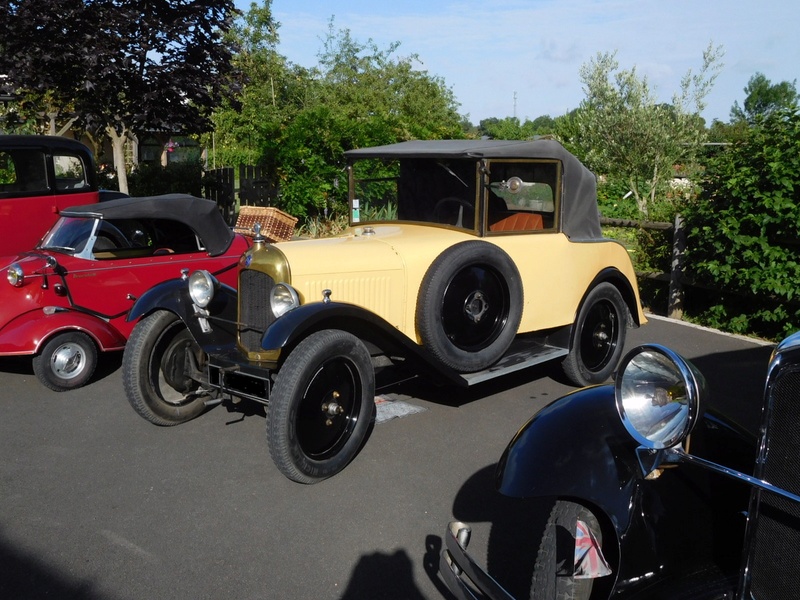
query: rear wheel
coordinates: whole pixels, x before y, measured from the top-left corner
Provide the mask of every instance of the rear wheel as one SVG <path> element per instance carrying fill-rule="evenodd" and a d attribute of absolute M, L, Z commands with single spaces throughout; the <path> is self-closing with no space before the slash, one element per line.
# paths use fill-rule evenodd
<path fill-rule="evenodd" d="M 603 543 L 601 527 L 595 515 L 585 506 L 571 502 L 558 500 L 553 507 L 543 535 L 535 562 L 531 588 L 531 598 L 545 598 L 557 600 L 587 600 L 591 595 L 594 579 L 585 575 L 599 575 L 606 566 L 604 560 L 598 564 L 587 564 L 596 558 L 597 554 L 590 556 L 584 553 L 592 542 L 584 535 L 588 532 L 598 548 L 602 549 Z"/>
<path fill-rule="evenodd" d="M 33 369 L 38 380 L 47 387 L 55 391 L 65 391 L 81 387 L 88 382 L 95 370 L 97 363 L 97 349 L 90 337 L 81 332 L 73 331 L 56 335 L 46 343 L 41 352 L 33 358 Z"/>
<path fill-rule="evenodd" d="M 195 418 L 204 411 L 206 395 L 196 380 L 199 376 L 199 368 L 204 362 L 204 354 L 182 321 L 174 314 L 168 311 L 157 311 L 137 323 L 126 346 L 123 357 L 123 384 L 129 403 L 140 416 L 157 425 L 168 426 L 179 424 Z"/>
<path fill-rule="evenodd" d="M 300 343 L 289 355 L 277 375 L 267 410 L 267 432 L 270 455 L 280 471 L 291 480 L 308 484 L 317 482 L 334 475 L 346 467 L 358 452 L 365 438 L 374 414 L 374 373 L 369 352 L 358 338 L 346 332 L 337 330 L 322 330 L 311 335 Z"/>
<path fill-rule="evenodd" d="M 629 315 L 627 306 L 617 288 L 611 283 L 603 282 L 592 289 L 584 300 L 573 328 L 569 353 L 562 363 L 563 369 L 568 378 L 576 385 L 585 386 L 602 383 L 609 378 L 618 364 L 623 351 Z"/>

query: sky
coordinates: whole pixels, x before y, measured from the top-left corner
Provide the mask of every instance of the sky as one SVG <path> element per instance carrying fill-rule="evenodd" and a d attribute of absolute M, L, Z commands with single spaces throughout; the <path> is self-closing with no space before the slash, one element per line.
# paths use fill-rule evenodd
<path fill-rule="evenodd" d="M 687 71 L 698 72 L 702 65 L 703 53 L 710 43 L 723 49 L 722 66 L 702 113 L 709 125 L 712 120 L 729 121 L 731 108 L 736 100 L 742 106 L 748 81 L 758 71 L 774 83 L 800 78 L 800 3 L 796 0 L 405 0 L 271 0 L 273 17 L 280 25 L 278 51 L 291 62 L 306 67 L 314 67 L 332 16 L 335 29 L 348 29 L 353 39 L 362 43 L 372 40 L 382 50 L 399 41 L 396 57 L 418 56 L 417 68 L 442 79 L 460 104 L 459 112 L 475 124 L 486 118 L 517 117 L 522 121 L 544 115 L 559 116 L 579 106 L 584 96 L 579 69 L 600 53 L 615 52 L 620 69 L 636 68 L 637 75 L 645 76 L 660 101 L 669 102 Z M 235 0 L 241 10 L 250 6 L 248 0 Z"/>

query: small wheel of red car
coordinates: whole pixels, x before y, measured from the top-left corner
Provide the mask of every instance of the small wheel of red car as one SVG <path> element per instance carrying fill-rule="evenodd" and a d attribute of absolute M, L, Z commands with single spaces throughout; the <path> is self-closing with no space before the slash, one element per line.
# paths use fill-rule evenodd
<path fill-rule="evenodd" d="M 584 300 L 578 313 L 578 318 L 573 326 L 569 353 L 562 363 L 563 369 L 568 378 L 577 386 L 585 386 L 602 383 L 609 378 L 618 364 L 623 351 L 629 316 L 628 308 L 618 289 L 611 283 L 603 282 L 592 289 Z"/>
<path fill-rule="evenodd" d="M 503 355 L 516 335 L 522 315 L 523 295 L 520 275 L 514 263 L 506 253 L 492 244 L 479 241 L 467 241 L 452 246 L 440 254 L 431 265 L 423 279 L 416 312 L 416 322 L 423 344 L 444 364 L 460 372 L 475 372 L 489 367 Z"/>
<path fill-rule="evenodd" d="M 55 391 L 65 391 L 81 387 L 88 382 L 95 370 L 97 363 L 97 348 L 89 336 L 80 332 L 74 331 L 59 334 L 50 339 L 44 346 L 41 352 L 33 358 L 33 369 L 38 380 L 47 387 Z"/>
<path fill-rule="evenodd" d="M 162 426 L 176 425 L 192 419 L 204 412 L 206 396 L 197 381 L 205 356 L 182 321 L 172 312 L 162 310 L 155 312 L 141 320 L 134 328 L 124 351 L 122 381 L 128 401 L 138 414 L 152 423 Z"/>
<path fill-rule="evenodd" d="M 590 598 L 596 577 L 606 576 L 610 571 L 602 553 L 603 539 L 601 527 L 595 515 L 585 506 L 567 501 L 557 500 L 553 506 L 542 537 L 534 566 L 530 598 L 550 598 L 560 600 L 586 600 Z M 584 570 L 583 577 L 575 577 L 577 569 Z"/>
<path fill-rule="evenodd" d="M 338 330 L 323 330 L 306 337 L 288 356 L 277 375 L 267 410 L 267 435 L 270 454 L 278 469 L 288 478 L 299 483 L 312 484 L 334 475 L 346 467 L 360 450 L 374 416 L 374 372 L 369 352 L 360 339 L 346 332 Z"/>

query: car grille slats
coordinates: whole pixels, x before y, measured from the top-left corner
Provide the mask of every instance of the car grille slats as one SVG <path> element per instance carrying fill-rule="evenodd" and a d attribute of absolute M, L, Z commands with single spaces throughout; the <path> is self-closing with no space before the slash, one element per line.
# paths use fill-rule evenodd
<path fill-rule="evenodd" d="M 261 349 L 261 342 L 264 332 L 274 320 L 270 308 L 269 301 L 270 293 L 275 284 L 273 279 L 268 275 L 259 271 L 248 269 L 240 271 L 239 280 L 239 343 L 248 351 L 257 351 Z"/>
<path fill-rule="evenodd" d="M 761 492 L 759 505 L 750 540 L 750 590 L 754 598 L 800 598 L 800 579 L 797 575 L 795 556 L 800 538 L 800 505 L 769 492 Z M 800 466 L 797 461 L 800 456 L 800 367 L 793 365 L 777 375 L 767 400 L 768 420 L 765 430 L 767 451 L 763 460 L 761 476 L 768 482 L 795 494 L 800 494 Z"/>

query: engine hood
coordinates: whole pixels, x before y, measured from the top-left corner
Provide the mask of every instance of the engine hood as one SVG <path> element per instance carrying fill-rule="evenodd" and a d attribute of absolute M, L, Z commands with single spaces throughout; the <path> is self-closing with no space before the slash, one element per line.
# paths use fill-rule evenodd
<path fill-rule="evenodd" d="M 467 234 L 446 229 L 401 224 L 350 227 L 345 235 L 333 238 L 294 241 L 275 244 L 287 261 L 292 286 L 297 290 L 302 303 L 323 300 L 323 290 L 331 290 L 331 298 L 336 301 L 356 304 L 373 312 L 406 333 L 410 338 L 415 339 L 414 314 L 420 282 L 431 263 L 444 249 L 463 239 L 473 239 Z"/>

